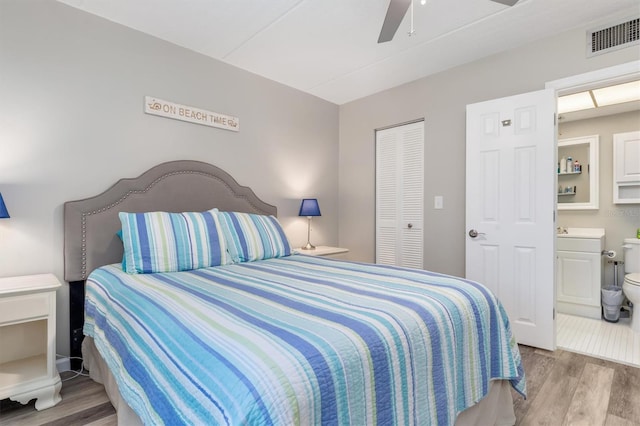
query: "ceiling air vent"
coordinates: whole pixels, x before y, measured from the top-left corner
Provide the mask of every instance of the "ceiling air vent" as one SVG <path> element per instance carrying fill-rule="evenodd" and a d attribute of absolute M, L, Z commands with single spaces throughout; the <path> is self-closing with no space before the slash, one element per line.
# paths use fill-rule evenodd
<path fill-rule="evenodd" d="M 640 39 L 640 18 L 636 18 L 616 25 L 591 30 L 587 32 L 588 42 L 587 56 L 592 56 L 627 47 L 638 43 Z"/>

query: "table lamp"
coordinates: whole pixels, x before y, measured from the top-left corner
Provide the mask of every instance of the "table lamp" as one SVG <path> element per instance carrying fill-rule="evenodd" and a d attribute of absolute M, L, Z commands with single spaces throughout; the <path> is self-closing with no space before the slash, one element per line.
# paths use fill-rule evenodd
<path fill-rule="evenodd" d="M 317 199 L 303 199 L 300 207 L 299 216 L 307 216 L 308 220 L 308 240 L 307 245 L 301 248 L 307 250 L 312 250 L 316 248 L 315 246 L 310 243 L 310 237 L 311 221 L 313 216 L 321 216 L 319 205 Z"/>
<path fill-rule="evenodd" d="M 0 194 L 0 219 L 10 218 L 10 216 L 6 207 L 1 193 Z"/>

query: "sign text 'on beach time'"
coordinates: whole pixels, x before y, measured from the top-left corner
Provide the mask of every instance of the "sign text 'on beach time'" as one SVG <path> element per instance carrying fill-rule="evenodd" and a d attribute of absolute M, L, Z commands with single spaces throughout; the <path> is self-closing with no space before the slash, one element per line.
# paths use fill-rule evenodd
<path fill-rule="evenodd" d="M 188 106 L 171 102 L 148 96 L 145 96 L 145 113 L 189 122 L 219 128 L 235 131 L 239 131 L 239 118 Z"/>

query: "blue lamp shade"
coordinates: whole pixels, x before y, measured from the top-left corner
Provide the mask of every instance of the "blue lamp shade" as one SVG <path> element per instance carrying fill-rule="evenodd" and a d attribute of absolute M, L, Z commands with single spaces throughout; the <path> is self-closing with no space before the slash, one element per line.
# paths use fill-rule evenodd
<path fill-rule="evenodd" d="M 0 219 L 9 219 L 9 213 L 7 210 L 7 206 L 4 205 L 4 201 L 2 198 L 2 194 L 0 194 Z"/>
<path fill-rule="evenodd" d="M 0 194 L 0 219 L 6 218 L 10 218 L 10 216 L 6 207 L 3 199 L 1 193 Z"/>
<path fill-rule="evenodd" d="M 303 199 L 300 207 L 299 216 L 308 216 L 306 217 L 315 216 L 322 216 L 320 211 L 319 206 L 317 199 Z"/>

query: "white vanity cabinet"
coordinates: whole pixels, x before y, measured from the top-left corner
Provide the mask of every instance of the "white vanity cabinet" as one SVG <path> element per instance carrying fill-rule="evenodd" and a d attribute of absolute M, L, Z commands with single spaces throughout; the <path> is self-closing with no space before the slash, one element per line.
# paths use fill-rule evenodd
<path fill-rule="evenodd" d="M 557 265 L 556 269 L 557 299 L 556 305 L 558 312 L 597 319 L 601 319 L 601 283 L 603 278 L 602 257 L 601 253 L 604 247 L 605 237 L 603 229 L 588 229 L 592 232 L 580 232 L 569 228 L 568 234 L 558 235 L 557 244 Z"/>

